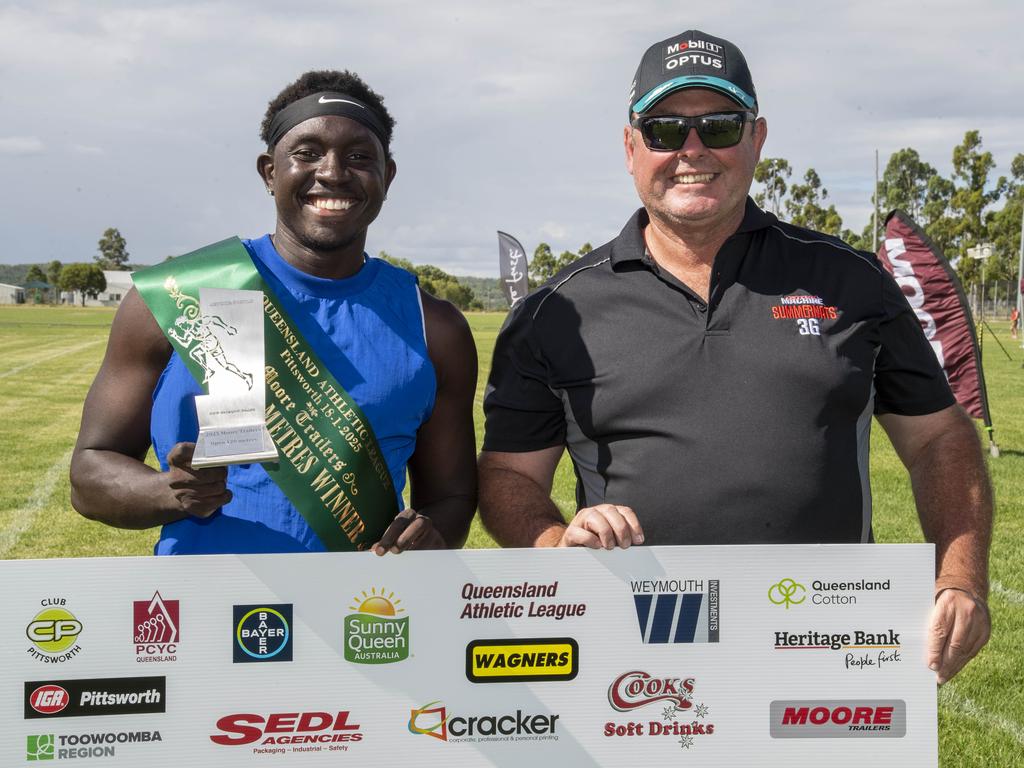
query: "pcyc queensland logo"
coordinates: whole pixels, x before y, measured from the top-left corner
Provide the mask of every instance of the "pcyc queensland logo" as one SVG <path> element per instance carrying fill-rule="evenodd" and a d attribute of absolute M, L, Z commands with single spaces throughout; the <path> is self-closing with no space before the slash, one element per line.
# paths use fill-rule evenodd
<path fill-rule="evenodd" d="M 798 605 L 803 603 L 806 599 L 806 588 L 801 584 L 791 579 L 787 578 L 774 584 L 769 588 L 768 593 L 769 600 L 774 604 L 779 605 L 784 605 L 787 610 L 793 605 Z"/>
<path fill-rule="evenodd" d="M 27 626 L 25 633 L 34 646 L 28 648 L 28 653 L 38 660 L 47 663 L 57 663 L 66 661 L 77 655 L 82 650 L 77 641 L 84 625 L 67 608 L 65 598 L 48 598 L 41 601 L 42 609 Z"/>
<path fill-rule="evenodd" d="M 178 600 L 164 600 L 157 591 L 150 600 L 133 601 L 133 636 L 137 661 L 146 662 L 175 661 L 179 637 L 180 616 Z"/>
<path fill-rule="evenodd" d="M 392 591 L 385 595 L 386 590 L 371 588 L 370 595 L 364 591 L 353 599 L 352 612 L 344 619 L 344 657 L 349 662 L 365 664 L 384 664 L 398 662 L 409 657 L 409 617 L 399 617 L 406 610 L 400 606 L 401 602 Z"/>
<path fill-rule="evenodd" d="M 274 605 L 237 605 L 233 607 L 233 661 L 237 663 L 292 661 L 292 604 L 276 604 Z"/>

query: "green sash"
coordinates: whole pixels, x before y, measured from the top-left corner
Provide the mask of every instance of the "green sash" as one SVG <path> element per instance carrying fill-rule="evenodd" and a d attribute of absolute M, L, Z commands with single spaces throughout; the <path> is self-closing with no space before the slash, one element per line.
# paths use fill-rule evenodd
<path fill-rule="evenodd" d="M 276 296 L 253 265 L 250 255 L 238 238 L 231 238 L 133 274 L 133 283 L 167 338 L 205 392 L 204 370 L 188 351 L 202 340 L 186 336 L 187 344 L 174 332 L 176 322 L 191 322 L 200 316 L 199 287 L 258 290 L 264 293 L 264 320 L 267 426 L 280 454 L 280 461 L 263 467 L 330 551 L 364 550 L 378 540 L 398 512 L 392 478 L 368 419 L 284 313 Z"/>

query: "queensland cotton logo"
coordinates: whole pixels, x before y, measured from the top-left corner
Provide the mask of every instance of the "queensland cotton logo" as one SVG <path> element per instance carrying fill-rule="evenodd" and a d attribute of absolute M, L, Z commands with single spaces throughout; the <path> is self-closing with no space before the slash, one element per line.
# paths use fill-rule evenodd
<path fill-rule="evenodd" d="M 344 657 L 349 662 L 367 664 L 382 664 L 398 662 L 409 657 L 409 618 L 397 616 L 406 610 L 399 606 L 401 602 L 392 591 L 385 596 L 385 590 L 372 588 L 370 595 L 364 591 L 355 598 L 350 610 L 355 611 L 344 618 Z"/>

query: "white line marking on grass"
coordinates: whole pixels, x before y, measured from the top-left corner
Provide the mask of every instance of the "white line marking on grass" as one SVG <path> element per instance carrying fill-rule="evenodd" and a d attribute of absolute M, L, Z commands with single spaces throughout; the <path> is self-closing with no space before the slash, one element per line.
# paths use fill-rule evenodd
<path fill-rule="evenodd" d="M 1000 581 L 993 581 L 991 584 L 991 590 L 1005 598 L 1008 601 L 1015 604 L 1024 604 L 1024 594 L 1006 587 Z"/>
<path fill-rule="evenodd" d="M 995 714 L 990 712 L 970 699 L 962 695 L 954 688 L 952 683 L 947 683 L 939 689 L 939 700 L 955 711 L 992 727 L 1006 732 L 1024 746 L 1024 728 L 1018 723 L 1001 715 Z"/>
<path fill-rule="evenodd" d="M 20 538 L 32 525 L 36 516 L 48 503 L 58 482 L 67 476 L 73 448 L 69 450 L 62 456 L 46 471 L 33 490 L 31 495 L 22 507 L 14 511 L 10 522 L 6 528 L 0 531 L 0 559 L 5 558 L 18 542 Z"/>
<path fill-rule="evenodd" d="M 100 339 L 88 342 L 79 346 L 68 349 L 63 349 L 55 353 L 32 361 L 16 368 L 0 373 L 0 379 L 13 375 L 39 364 L 60 357 L 73 354 L 100 343 L 105 340 Z"/>

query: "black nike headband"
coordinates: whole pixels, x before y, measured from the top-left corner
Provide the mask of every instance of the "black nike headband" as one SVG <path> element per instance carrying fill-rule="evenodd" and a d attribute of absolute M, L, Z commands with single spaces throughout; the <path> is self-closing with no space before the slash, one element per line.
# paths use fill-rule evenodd
<path fill-rule="evenodd" d="M 269 146 L 274 147 L 287 132 L 300 123 L 316 117 L 327 116 L 345 117 L 357 121 L 366 127 L 378 138 L 387 153 L 389 145 L 386 127 L 376 114 L 367 105 L 347 94 L 334 92 L 320 92 L 295 101 L 279 111 L 272 120 L 269 129 Z"/>

